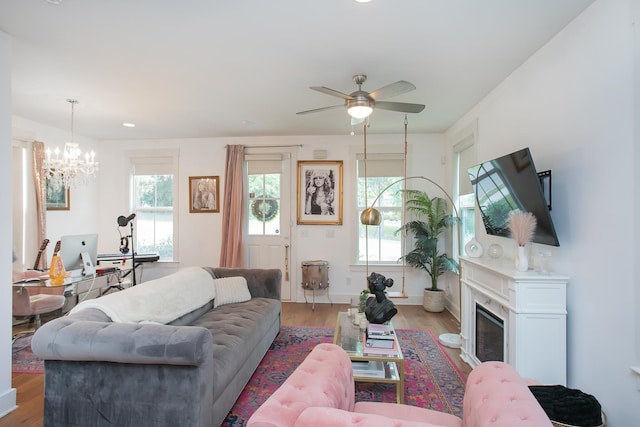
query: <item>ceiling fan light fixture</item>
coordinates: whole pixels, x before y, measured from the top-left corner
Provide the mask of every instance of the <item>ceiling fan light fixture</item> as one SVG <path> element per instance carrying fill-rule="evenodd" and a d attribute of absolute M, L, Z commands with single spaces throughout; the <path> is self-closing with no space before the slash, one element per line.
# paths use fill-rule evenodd
<path fill-rule="evenodd" d="M 371 114 L 373 110 L 373 106 L 371 102 L 367 100 L 359 100 L 357 99 L 352 101 L 347 101 L 347 111 L 350 116 L 357 119 L 362 119 L 367 117 Z"/>

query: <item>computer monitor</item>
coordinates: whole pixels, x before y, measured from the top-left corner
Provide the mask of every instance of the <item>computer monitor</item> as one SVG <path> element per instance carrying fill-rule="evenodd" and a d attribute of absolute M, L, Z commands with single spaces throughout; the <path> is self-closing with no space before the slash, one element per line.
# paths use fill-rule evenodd
<path fill-rule="evenodd" d="M 84 270 L 84 264 L 81 255 L 83 253 L 88 253 L 91 260 L 91 266 L 95 268 L 97 261 L 97 250 L 98 234 L 84 234 L 80 235 L 67 235 L 61 237 L 61 245 L 59 255 L 61 256 L 66 272 L 78 272 Z M 88 273 L 93 274 L 94 270 Z"/>

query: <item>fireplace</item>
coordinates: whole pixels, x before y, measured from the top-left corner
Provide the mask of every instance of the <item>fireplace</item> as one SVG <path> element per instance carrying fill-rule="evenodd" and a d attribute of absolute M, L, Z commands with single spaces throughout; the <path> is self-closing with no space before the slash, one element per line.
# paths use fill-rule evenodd
<path fill-rule="evenodd" d="M 476 304 L 475 335 L 476 347 L 475 354 L 479 361 L 483 362 L 488 361 L 504 361 L 504 347 L 505 343 L 504 332 L 504 320 L 500 318 L 484 307 L 480 304 Z"/>
<path fill-rule="evenodd" d="M 523 377 L 534 378 L 542 383 L 566 385 L 566 293 L 567 277 L 554 274 L 541 274 L 533 271 L 521 272 L 515 270 L 513 259 L 494 260 L 462 257 L 461 262 L 462 301 L 461 310 L 461 358 L 473 368 L 483 362 L 491 360 L 503 361 L 513 366 Z"/>

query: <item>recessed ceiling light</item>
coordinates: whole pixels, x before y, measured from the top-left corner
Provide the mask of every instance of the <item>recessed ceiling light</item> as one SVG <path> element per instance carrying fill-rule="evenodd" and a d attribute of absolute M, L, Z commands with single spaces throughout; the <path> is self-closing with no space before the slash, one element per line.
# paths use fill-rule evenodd
<path fill-rule="evenodd" d="M 130 128 L 134 128 L 136 125 L 133 123 L 123 123 L 122 126 Z"/>
<path fill-rule="evenodd" d="M 356 2 L 361 3 L 367 3 L 371 1 L 372 0 L 355 0 Z"/>
<path fill-rule="evenodd" d="M 61 4 L 63 0 L 44 0 L 48 3 L 55 5 L 59 5 Z"/>

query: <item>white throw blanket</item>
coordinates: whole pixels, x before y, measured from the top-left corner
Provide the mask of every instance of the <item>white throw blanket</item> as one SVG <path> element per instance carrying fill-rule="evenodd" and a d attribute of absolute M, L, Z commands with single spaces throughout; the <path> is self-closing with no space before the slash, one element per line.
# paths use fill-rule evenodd
<path fill-rule="evenodd" d="M 93 308 L 101 310 L 115 322 L 130 323 L 150 322 L 166 324 L 204 305 L 216 296 L 214 280 L 207 271 L 199 267 L 187 267 L 167 276 L 142 283 L 122 291 L 106 295 L 99 298 L 83 301 L 71 310 L 72 313 L 89 308 Z"/>

